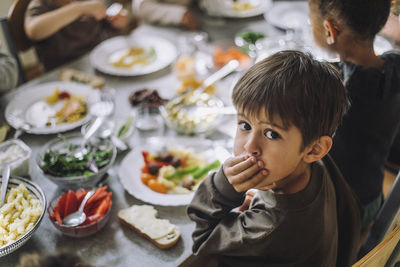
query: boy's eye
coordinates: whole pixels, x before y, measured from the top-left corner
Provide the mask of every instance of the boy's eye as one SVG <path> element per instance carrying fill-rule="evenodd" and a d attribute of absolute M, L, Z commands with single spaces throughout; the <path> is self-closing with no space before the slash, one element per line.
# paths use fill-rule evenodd
<path fill-rule="evenodd" d="M 268 130 L 265 132 L 265 136 L 270 139 L 276 139 L 280 138 L 280 135 L 276 132 L 272 130 Z"/>
<path fill-rule="evenodd" d="M 239 128 L 242 130 L 247 130 L 245 131 L 251 130 L 251 127 L 248 123 L 244 122 L 239 122 Z"/>

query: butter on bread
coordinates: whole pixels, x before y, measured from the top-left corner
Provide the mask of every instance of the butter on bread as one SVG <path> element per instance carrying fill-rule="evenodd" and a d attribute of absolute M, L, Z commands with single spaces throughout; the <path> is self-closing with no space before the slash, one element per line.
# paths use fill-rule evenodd
<path fill-rule="evenodd" d="M 105 83 L 105 79 L 101 77 L 95 75 L 91 75 L 79 70 L 68 68 L 63 70 L 60 73 L 60 79 L 63 81 L 74 81 L 87 84 L 94 88 L 99 88 L 103 87 Z"/>
<path fill-rule="evenodd" d="M 168 220 L 164 219 L 160 219 L 156 218 L 157 211 L 155 210 L 153 206 L 147 205 L 134 205 L 126 209 L 120 210 L 118 214 L 120 221 L 124 223 L 130 227 L 138 233 L 143 236 L 154 244 L 158 247 L 164 249 L 170 248 L 178 241 L 180 236 L 180 232 L 179 228 L 175 225 L 171 224 Z"/>

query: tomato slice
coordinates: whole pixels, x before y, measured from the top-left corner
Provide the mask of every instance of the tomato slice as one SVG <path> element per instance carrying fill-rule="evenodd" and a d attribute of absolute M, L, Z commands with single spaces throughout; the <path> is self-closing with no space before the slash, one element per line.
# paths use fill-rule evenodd
<path fill-rule="evenodd" d="M 78 209 L 78 201 L 75 192 L 71 190 L 69 190 L 67 194 L 65 207 L 64 216 L 64 217 L 68 215 L 73 212 L 77 211 Z"/>
<path fill-rule="evenodd" d="M 66 216 L 64 215 L 66 202 L 67 197 L 67 193 L 64 193 L 59 199 L 56 206 L 54 208 L 55 211 L 58 210 L 58 212 L 61 218 L 63 218 Z"/>
<path fill-rule="evenodd" d="M 100 205 L 99 206 L 96 210 L 95 214 L 100 214 L 98 215 L 104 216 L 108 209 L 109 208 L 110 196 L 106 196 L 108 197 L 102 200 Z"/>
<path fill-rule="evenodd" d="M 88 192 L 89 190 L 80 189 L 76 192 L 77 202 L 78 200 L 78 204 L 79 206 L 85 196 Z"/>

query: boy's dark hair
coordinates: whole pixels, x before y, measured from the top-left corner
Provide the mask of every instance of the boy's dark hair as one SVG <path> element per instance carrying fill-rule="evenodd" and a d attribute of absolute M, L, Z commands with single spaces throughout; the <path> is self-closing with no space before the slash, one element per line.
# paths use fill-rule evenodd
<path fill-rule="evenodd" d="M 375 36 L 384 26 L 388 18 L 390 12 L 391 0 L 311 0 L 312 3 L 317 4 L 319 11 L 324 18 L 327 14 L 331 14 L 340 19 L 349 26 L 352 31 L 362 39 L 367 40 L 373 40 Z"/>
<path fill-rule="evenodd" d="M 349 108 L 349 103 L 346 92 L 339 73 L 331 64 L 314 60 L 311 55 L 296 51 L 281 51 L 255 64 L 239 81 L 234 89 L 232 99 L 237 111 L 250 116 L 256 116 L 261 112 L 266 112 L 271 121 L 277 114 L 281 119 L 284 127 L 287 128 L 292 125 L 296 126 L 301 132 L 303 140 L 303 148 L 322 136 L 333 136 L 335 131 L 343 116 Z"/>

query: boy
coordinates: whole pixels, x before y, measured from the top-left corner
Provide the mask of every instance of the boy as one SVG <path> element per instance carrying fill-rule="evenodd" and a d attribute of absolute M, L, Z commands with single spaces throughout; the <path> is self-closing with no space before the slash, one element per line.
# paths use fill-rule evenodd
<path fill-rule="evenodd" d="M 233 93 L 233 102 L 238 112 L 238 125 L 234 147 L 234 156 L 226 161 L 218 172 L 211 175 L 200 185 L 188 209 L 188 216 L 197 223 L 193 236 L 193 252 L 202 259 L 211 259 L 220 266 L 348 266 L 354 261 L 359 237 L 361 207 L 330 158 L 323 158 L 332 147 L 332 137 L 348 106 L 347 96 L 338 73 L 326 63 L 315 61 L 310 56 L 297 51 L 285 51 L 277 53 L 253 66 L 241 79 L 236 86 Z M 245 192 L 250 189 L 257 189 L 246 211 L 238 212 L 232 211 L 245 201 Z"/>

